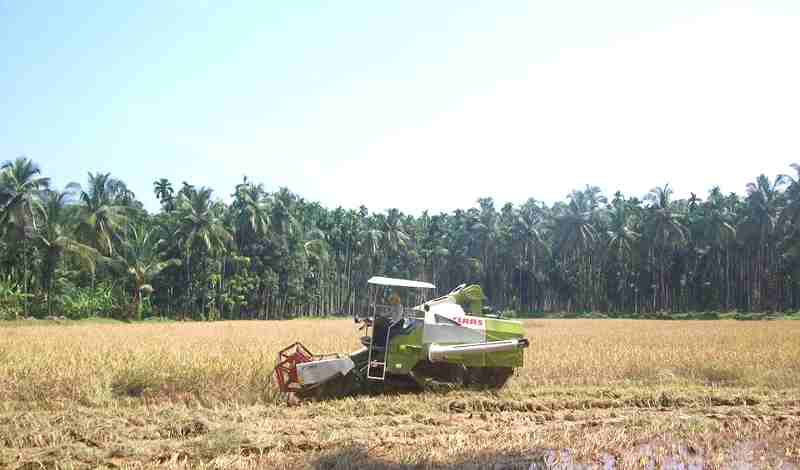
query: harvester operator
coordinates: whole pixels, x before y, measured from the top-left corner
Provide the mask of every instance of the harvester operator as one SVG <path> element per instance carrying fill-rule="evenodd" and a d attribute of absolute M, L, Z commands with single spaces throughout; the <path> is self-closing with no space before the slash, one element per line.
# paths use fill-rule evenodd
<path fill-rule="evenodd" d="M 402 316 L 402 306 L 400 297 L 397 291 L 393 291 L 388 300 L 390 305 L 392 306 L 392 321 L 395 322 L 399 320 Z"/>

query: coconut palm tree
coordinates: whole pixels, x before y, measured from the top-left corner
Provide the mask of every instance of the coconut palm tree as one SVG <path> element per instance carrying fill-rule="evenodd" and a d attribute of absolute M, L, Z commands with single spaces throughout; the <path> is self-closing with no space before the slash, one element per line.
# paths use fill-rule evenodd
<path fill-rule="evenodd" d="M 787 177 L 784 175 L 780 175 L 771 182 L 769 178 L 762 174 L 755 181 L 747 184 L 747 199 L 749 210 L 749 219 L 758 229 L 762 239 L 766 239 L 775 229 L 778 219 L 782 194 L 780 190 L 787 182 Z"/>
<path fill-rule="evenodd" d="M 178 199 L 177 216 L 180 225 L 176 234 L 179 245 L 190 251 L 199 246 L 211 254 L 223 250 L 227 242 L 232 240 L 231 235 L 224 225 L 220 213 L 220 206 L 211 199 L 212 189 L 203 187 L 187 196 L 182 194 Z"/>
<path fill-rule="evenodd" d="M 558 249 L 562 254 L 575 253 L 581 253 L 591 250 L 598 240 L 598 234 L 593 223 L 594 211 L 598 209 L 599 203 L 605 199 L 599 200 L 596 192 L 598 188 L 587 188 L 587 191 L 573 191 L 568 197 L 569 203 L 562 207 L 555 219 Z"/>
<path fill-rule="evenodd" d="M 102 258 L 101 254 L 94 248 L 79 242 L 74 237 L 74 222 L 68 212 L 72 197 L 72 193 L 50 190 L 45 190 L 42 196 L 42 205 L 43 209 L 40 225 L 33 238 L 34 242 L 39 249 L 42 257 L 40 281 L 42 289 L 46 294 L 48 313 L 52 313 L 52 282 L 56 268 L 63 255 L 68 254 L 72 255 L 82 263 L 83 267 L 93 272 L 97 261 Z"/>
<path fill-rule="evenodd" d="M 89 172 L 87 187 L 80 192 L 81 207 L 79 213 L 80 220 L 77 230 L 84 241 L 93 246 L 105 256 L 114 256 L 114 243 L 119 239 L 120 231 L 124 229 L 129 220 L 131 208 L 124 203 L 129 196 L 123 183 L 111 177 L 110 173 L 100 173 L 94 174 Z"/>
<path fill-rule="evenodd" d="M 778 225 L 782 230 L 784 234 L 792 235 L 800 229 L 800 164 L 795 163 L 790 165 L 795 172 L 796 176 L 786 175 L 781 175 L 781 179 L 789 184 L 784 192 L 785 206 L 781 212 Z"/>
<path fill-rule="evenodd" d="M 697 266 L 707 260 L 706 276 L 710 279 L 698 277 L 699 272 L 695 272 L 696 284 L 706 285 L 707 282 L 711 284 L 715 307 L 723 306 L 728 307 L 730 303 L 730 284 L 727 280 L 726 272 L 729 271 L 729 253 L 731 244 L 735 242 L 737 235 L 734 221 L 727 204 L 724 196 L 718 187 L 714 187 L 709 193 L 708 201 L 702 206 L 702 217 L 695 222 L 700 228 L 698 235 L 700 239 L 695 241 L 694 265 Z"/>
<path fill-rule="evenodd" d="M 518 260 L 517 268 L 519 273 L 518 284 L 520 291 L 519 300 L 521 308 L 523 300 L 523 272 L 527 272 L 531 289 L 527 289 L 529 301 L 532 301 L 532 287 L 536 279 L 543 279 L 542 269 L 540 265 L 542 260 L 550 254 L 550 248 L 545 239 L 543 232 L 543 224 L 544 212 L 535 199 L 529 199 L 526 203 L 513 213 L 513 220 L 510 227 L 512 243 L 518 247 Z"/>
<path fill-rule="evenodd" d="M 420 218 L 417 219 L 419 238 L 418 246 L 424 261 L 424 267 L 430 266 L 431 282 L 436 285 L 439 278 L 438 273 L 443 260 L 449 255 L 449 251 L 446 247 L 445 230 L 444 223 L 445 225 L 446 214 L 431 216 L 425 211 Z"/>
<path fill-rule="evenodd" d="M 635 252 L 637 243 L 640 239 L 640 234 L 633 229 L 631 220 L 633 215 L 628 202 L 619 192 L 618 195 L 607 210 L 608 224 L 609 226 L 607 243 L 607 247 L 610 253 L 623 263 L 627 263 Z"/>
<path fill-rule="evenodd" d="M 406 232 L 402 223 L 402 215 L 398 209 L 389 209 L 385 217 L 383 217 L 380 223 L 380 228 L 383 253 L 387 263 L 385 268 L 386 272 L 396 272 L 398 269 L 398 264 L 401 252 L 408 250 L 410 247 L 411 238 Z"/>
<path fill-rule="evenodd" d="M 156 197 L 160 202 L 165 211 L 170 212 L 175 208 L 174 190 L 170 181 L 165 178 L 161 178 L 154 182 L 154 193 Z"/>
<path fill-rule="evenodd" d="M 161 256 L 163 248 L 165 244 L 164 240 L 157 238 L 155 229 L 142 226 L 130 226 L 128 232 L 128 236 L 120 246 L 119 253 L 114 260 L 119 268 L 130 277 L 134 286 L 131 312 L 137 314 L 141 313 L 140 307 L 143 294 L 148 295 L 153 292 L 152 279 L 168 267 L 173 266 L 179 266 L 182 262 L 178 259 L 163 260 Z"/>
<path fill-rule="evenodd" d="M 783 201 L 783 194 L 781 189 L 787 182 L 786 176 L 780 174 L 772 181 L 766 176 L 762 174 L 757 177 L 756 181 L 747 184 L 747 191 L 746 208 L 747 214 L 740 231 L 744 237 L 751 240 L 750 246 L 755 248 L 751 252 L 754 264 L 751 277 L 753 281 L 748 288 L 748 293 L 752 293 L 749 304 L 758 309 L 767 308 L 771 309 L 775 307 L 776 299 L 775 285 L 777 281 L 777 270 L 779 262 L 776 251 L 777 244 L 776 231 Z"/>
<path fill-rule="evenodd" d="M 221 207 L 211 199 L 212 190 L 204 187 L 197 190 L 183 192 L 178 196 L 176 212 L 177 220 L 177 228 L 174 234 L 175 243 L 184 255 L 187 284 L 187 308 L 193 301 L 193 269 L 205 259 L 225 254 L 227 243 L 234 239 L 225 226 L 222 218 Z M 205 309 L 205 301 L 201 307 Z"/>
<path fill-rule="evenodd" d="M 326 269 L 330 261 L 329 246 L 325 239 L 325 233 L 318 229 L 312 229 L 306 236 L 306 241 L 303 242 L 303 247 L 304 253 L 309 262 L 311 269 L 309 273 L 315 282 L 316 288 L 320 295 L 318 303 L 312 307 L 316 308 L 318 314 L 322 314 L 324 309 L 326 282 Z"/>
<path fill-rule="evenodd" d="M 28 293 L 31 286 L 31 261 L 33 257 L 31 250 L 30 241 L 35 235 L 38 228 L 38 221 L 43 215 L 43 208 L 41 200 L 41 193 L 50 185 L 50 178 L 42 177 L 40 167 L 24 156 L 0 165 L 0 230 L 6 237 L 7 246 L 11 249 L 11 273 L 19 280 L 24 292 Z"/>
<path fill-rule="evenodd" d="M 606 243 L 606 262 L 610 264 L 612 272 L 617 272 L 617 294 L 621 297 L 619 306 L 624 308 L 626 297 L 633 290 L 634 296 L 634 310 L 638 310 L 638 300 L 636 296 L 637 289 L 629 289 L 633 283 L 636 288 L 635 279 L 631 279 L 634 263 L 634 259 L 637 253 L 641 235 L 633 227 L 634 210 L 635 206 L 629 201 L 625 199 L 621 193 L 617 192 L 611 203 L 605 212 L 608 224 Z"/>
<path fill-rule="evenodd" d="M 246 244 L 257 237 L 266 235 L 268 231 L 270 222 L 270 207 L 267 200 L 267 196 L 262 184 L 256 185 L 249 183 L 245 177 L 243 183 L 237 185 L 233 195 L 234 199 L 229 212 L 232 219 L 231 223 L 239 250 L 243 250 Z"/>
<path fill-rule="evenodd" d="M 285 238 L 294 234 L 300 227 L 294 212 L 297 196 L 286 188 L 280 188 L 278 192 L 272 194 L 271 212 L 269 215 L 271 222 L 276 234 L 285 240 Z"/>
<path fill-rule="evenodd" d="M 595 216 L 600 204 L 607 201 L 600 193 L 599 187 L 588 187 L 582 191 L 573 191 L 568 197 L 570 203 L 558 207 L 553 223 L 553 228 L 555 235 L 555 247 L 560 258 L 564 278 L 569 286 L 575 290 L 577 309 L 594 309 L 598 285 L 596 281 L 594 257 L 600 237 L 595 227 Z"/>
<path fill-rule="evenodd" d="M 686 245 L 689 239 L 688 230 L 682 220 L 682 215 L 672 198 L 673 189 L 668 184 L 652 189 L 645 197 L 645 201 L 650 203 L 647 209 L 645 220 L 645 232 L 649 245 L 649 256 L 655 277 L 654 282 L 652 307 L 654 311 L 660 308 L 671 308 L 674 286 L 669 285 L 667 281 L 667 269 L 675 254 L 675 250 Z"/>
<path fill-rule="evenodd" d="M 0 223 L 5 228 L 14 228 L 21 237 L 37 229 L 37 218 L 43 211 L 40 197 L 42 191 L 49 187 L 50 179 L 42 176 L 39 166 L 29 159 L 24 157 L 20 157 L 15 160 L 6 162 L 0 167 Z"/>

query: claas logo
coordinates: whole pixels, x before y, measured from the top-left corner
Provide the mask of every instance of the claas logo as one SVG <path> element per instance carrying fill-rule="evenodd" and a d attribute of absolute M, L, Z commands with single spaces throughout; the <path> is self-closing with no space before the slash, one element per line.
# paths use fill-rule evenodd
<path fill-rule="evenodd" d="M 483 326 L 483 320 L 479 318 L 467 317 L 454 317 L 453 320 L 463 326 Z"/>

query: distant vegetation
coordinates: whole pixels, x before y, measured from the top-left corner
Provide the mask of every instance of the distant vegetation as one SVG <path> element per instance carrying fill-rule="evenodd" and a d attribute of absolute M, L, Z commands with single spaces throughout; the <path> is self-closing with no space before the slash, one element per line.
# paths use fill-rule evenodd
<path fill-rule="evenodd" d="M 548 206 L 532 198 L 518 206 L 507 204 L 498 209 L 491 198 L 479 198 L 476 207 L 439 214 L 406 215 L 395 209 L 373 214 L 366 207 L 329 209 L 282 188 L 272 192 L 246 178 L 234 188 L 228 205 L 206 188 L 159 179 L 152 186 L 162 210 L 150 215 L 123 181 L 108 174 L 89 174 L 86 182 L 56 190 L 33 161 L 20 157 L 1 166 L 0 187 L 0 318 L 62 316 L 79 319 L 94 315 L 133 318 L 159 316 L 200 319 L 277 318 L 350 312 L 366 304 L 365 280 L 376 274 L 433 281 L 443 292 L 465 282 L 481 283 L 493 307 L 527 313 L 562 312 L 579 315 L 591 312 L 612 316 L 646 316 L 692 312 L 796 312 L 800 303 L 800 166 L 791 165 L 795 176 L 757 177 L 742 196 L 713 188 L 703 197 L 675 200 L 669 184 L 654 189 L 640 199 L 618 193 L 607 198 L 593 185 L 570 193 L 565 200 Z"/>

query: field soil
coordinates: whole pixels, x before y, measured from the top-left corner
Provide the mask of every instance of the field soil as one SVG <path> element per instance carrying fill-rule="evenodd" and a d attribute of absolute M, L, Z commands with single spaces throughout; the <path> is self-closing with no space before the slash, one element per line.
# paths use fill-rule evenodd
<path fill-rule="evenodd" d="M 347 351 L 357 346 L 357 334 L 350 320 L 305 320 L 281 322 L 172 323 L 168 324 L 17 326 L 0 328 L 0 468 L 278 468 L 343 469 L 490 468 L 495 469 L 588 468 L 800 468 L 800 322 L 581 320 L 526 320 L 531 347 L 526 353 L 526 364 L 501 392 L 463 390 L 358 396 L 287 407 L 268 378 L 277 351 L 284 345 L 300 339 L 316 352 Z"/>

